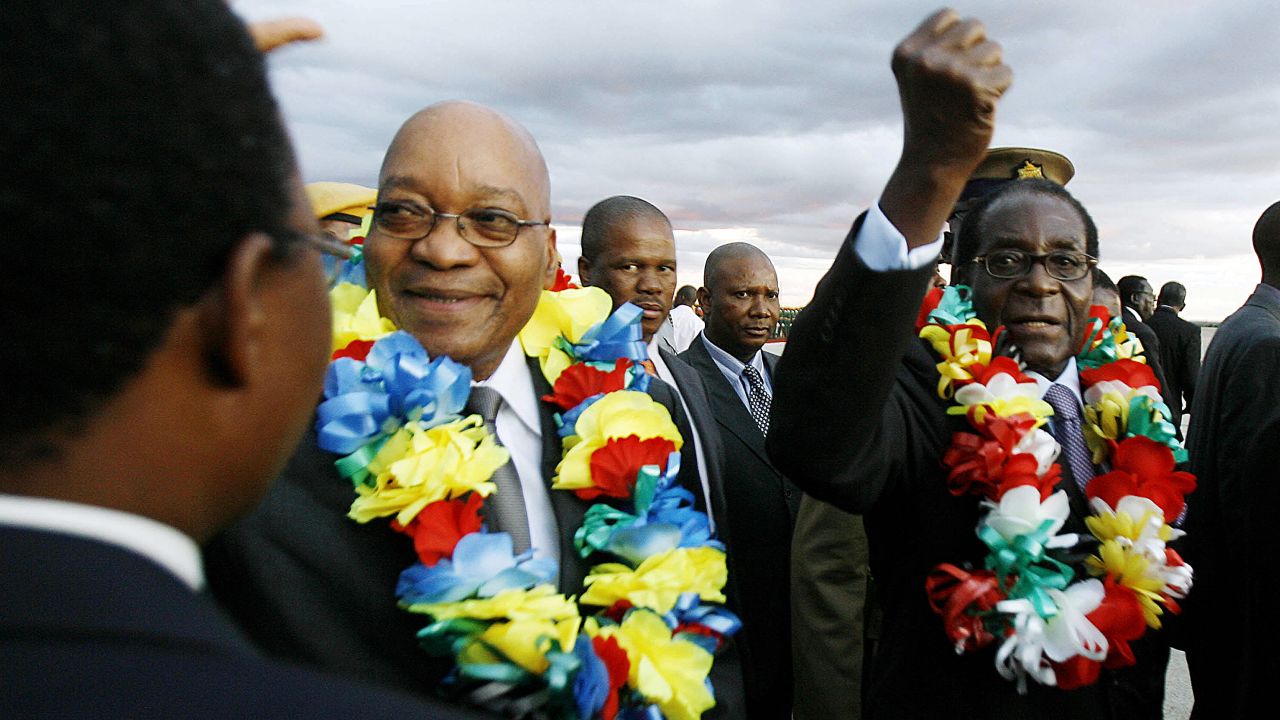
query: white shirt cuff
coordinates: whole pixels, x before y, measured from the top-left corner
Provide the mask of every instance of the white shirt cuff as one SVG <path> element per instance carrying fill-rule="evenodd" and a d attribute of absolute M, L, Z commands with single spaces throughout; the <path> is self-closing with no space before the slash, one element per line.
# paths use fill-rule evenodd
<path fill-rule="evenodd" d="M 861 260 L 869 269 L 879 272 L 894 270 L 914 270 L 936 262 L 943 245 L 942 233 L 934 242 L 909 250 L 905 238 L 883 213 L 877 202 L 869 208 L 857 235 L 853 238 L 853 249 Z"/>

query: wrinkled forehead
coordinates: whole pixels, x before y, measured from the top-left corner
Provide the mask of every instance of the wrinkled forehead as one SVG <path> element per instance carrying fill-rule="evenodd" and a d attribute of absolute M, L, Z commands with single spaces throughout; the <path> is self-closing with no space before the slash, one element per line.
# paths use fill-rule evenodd
<path fill-rule="evenodd" d="M 1016 193 L 1009 196 L 997 199 L 985 212 L 976 230 L 978 235 L 978 255 L 996 248 L 1018 248 L 1045 251 L 1056 249 L 1066 249 L 1084 251 L 1087 243 L 1085 221 L 1074 207 L 1062 198 L 1042 193 Z"/>
<path fill-rule="evenodd" d="M 545 162 L 535 142 L 524 130 L 497 116 L 457 112 L 437 115 L 415 116 L 400 129 L 387 152 L 379 176 L 379 194 L 395 189 L 418 192 L 437 202 L 469 194 L 500 195 L 519 200 L 530 215 L 546 216 L 550 210 L 549 179 Z"/>

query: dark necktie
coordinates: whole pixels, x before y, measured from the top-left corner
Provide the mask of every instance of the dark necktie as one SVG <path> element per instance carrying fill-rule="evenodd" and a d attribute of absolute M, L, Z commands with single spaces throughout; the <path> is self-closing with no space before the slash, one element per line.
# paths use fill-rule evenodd
<path fill-rule="evenodd" d="M 747 378 L 750 390 L 749 395 L 749 408 L 753 419 L 764 436 L 768 434 L 771 399 L 758 370 L 750 365 L 745 365 L 743 375 Z"/>
<path fill-rule="evenodd" d="M 515 553 L 526 551 L 531 545 L 527 514 L 519 478 L 512 459 L 496 470 L 491 479 L 495 483 L 497 492 L 486 499 L 485 506 L 489 511 L 490 531 L 507 532 L 512 536 Z M 499 444 L 495 420 L 503 399 L 496 390 L 485 386 L 473 386 L 467 404 L 467 412 L 481 415 L 485 427 Z"/>
<path fill-rule="evenodd" d="M 1091 455 L 1084 441 L 1079 403 L 1071 390 L 1061 384 L 1053 383 L 1042 398 L 1054 409 L 1053 422 L 1053 434 L 1060 446 L 1077 484 L 1082 490 L 1095 475 Z"/>

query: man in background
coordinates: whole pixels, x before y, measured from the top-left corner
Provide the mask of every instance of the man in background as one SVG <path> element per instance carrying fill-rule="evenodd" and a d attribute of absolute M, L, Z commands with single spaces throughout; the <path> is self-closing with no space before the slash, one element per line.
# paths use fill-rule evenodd
<path fill-rule="evenodd" d="M 1280 202 L 1264 211 L 1253 230 L 1253 247 L 1262 267 L 1262 280 L 1248 300 L 1219 327 L 1206 354 L 1192 408 L 1188 440 L 1197 487 L 1188 499 L 1186 556 L 1196 571 L 1196 586 L 1186 604 L 1187 656 L 1195 699 L 1192 718 L 1252 717 L 1272 697 L 1274 680 L 1280 673 L 1280 657 L 1274 648 L 1274 602 L 1271 584 L 1262 568 L 1268 568 L 1280 551 L 1275 528 L 1275 513 L 1280 504 L 1275 468 L 1280 467 L 1280 330 Z"/>
<path fill-rule="evenodd" d="M 677 353 L 684 352 L 704 328 L 704 321 L 695 309 L 694 304 L 697 299 L 697 289 L 690 285 L 681 286 L 676 292 L 674 304 L 668 316 L 668 321 L 672 329 L 671 343 Z"/>
<path fill-rule="evenodd" d="M 308 421 L 328 359 L 330 322 L 318 247 L 329 247 L 309 211 L 260 56 L 244 26 L 221 1 L 136 0 L 86 5 L 11 0 L 0 7 L 0 145 L 8 149 L 0 180 L 0 212 L 28 235 L 7 256 L 5 343 L 0 344 L 0 381 L 5 399 L 0 432 L 0 716 L 8 718 L 455 717 L 448 711 L 264 658 L 252 649 L 207 595 L 198 544 L 253 506 L 286 459 Z"/>
<path fill-rule="evenodd" d="M 350 183 L 322 181 L 310 183 L 305 186 L 307 195 L 322 230 L 343 242 L 349 242 L 353 232 L 358 231 L 369 214 L 377 196 L 377 190 Z"/>
<path fill-rule="evenodd" d="M 765 446 L 777 356 L 762 350 L 779 322 L 781 311 L 777 276 L 770 259 L 756 247 L 745 243 L 732 243 L 714 249 L 707 258 L 698 299 L 705 312 L 706 328 L 679 358 L 697 370 L 703 380 L 723 445 L 725 514 L 721 524 L 732 541 L 728 558 L 738 593 L 729 597 L 729 604 L 745 622 L 740 636 L 744 665 L 748 718 L 790 718 L 792 689 L 789 586 L 791 538 L 801 493 L 769 462 Z"/>
<path fill-rule="evenodd" d="M 1172 413 L 1171 420 L 1181 438 L 1182 419 L 1193 400 L 1201 357 L 1201 332 L 1198 326 L 1180 317 L 1180 313 L 1185 309 L 1186 287 L 1177 282 L 1167 282 L 1161 288 L 1155 309 L 1146 322 L 1157 336 L 1160 346 L 1160 360 L 1167 384 L 1164 389 L 1163 396 Z"/>
<path fill-rule="evenodd" d="M 1147 363 L 1152 369 L 1160 385 L 1162 396 L 1167 398 L 1168 389 L 1163 371 L 1160 341 L 1146 321 L 1153 313 L 1156 305 L 1154 292 L 1148 280 L 1142 276 L 1131 275 L 1123 277 L 1116 283 L 1123 307 L 1123 320 L 1127 330 L 1137 336 L 1142 344 Z"/>

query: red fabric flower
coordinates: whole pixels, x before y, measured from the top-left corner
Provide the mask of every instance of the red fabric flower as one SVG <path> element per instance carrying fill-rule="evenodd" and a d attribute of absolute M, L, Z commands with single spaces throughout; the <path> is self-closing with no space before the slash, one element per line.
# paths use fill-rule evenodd
<path fill-rule="evenodd" d="M 916 327 L 917 332 L 928 324 L 928 316 L 938 305 L 943 295 L 944 288 L 933 287 L 925 295 L 916 320 Z"/>
<path fill-rule="evenodd" d="M 641 440 L 638 436 L 631 435 L 608 440 L 605 445 L 592 453 L 589 466 L 594 487 L 577 489 L 573 492 L 586 501 L 603 495 L 609 497 L 626 498 L 631 496 L 635 484 L 637 471 L 644 465 L 657 465 L 665 470 L 668 457 L 675 449 L 675 443 L 664 438 L 652 438 Z"/>
<path fill-rule="evenodd" d="M 1153 371 L 1149 366 L 1131 359 L 1121 359 L 1093 369 L 1080 371 L 1080 380 L 1083 387 L 1087 388 L 1102 381 L 1120 381 L 1132 388 L 1137 388 L 1150 385 L 1160 388 Z"/>
<path fill-rule="evenodd" d="M 557 267 L 556 276 L 549 290 L 555 292 L 570 289 L 576 289 L 580 287 L 573 282 L 571 276 L 560 267 Z"/>
<path fill-rule="evenodd" d="M 1014 359 L 1004 356 L 997 356 L 987 365 L 976 364 L 970 368 L 970 373 L 974 376 L 975 382 L 985 385 L 998 374 L 1008 374 L 1018 383 L 1030 383 L 1035 381 L 1025 374 Z"/>
<path fill-rule="evenodd" d="M 607 638 L 597 636 L 591 639 L 593 649 L 598 658 L 604 663 L 609 677 L 609 690 L 605 702 L 600 711 L 603 720 L 614 720 L 619 710 L 619 690 L 626 683 L 630 668 L 630 663 L 625 651 L 620 647 L 615 638 L 611 637 Z"/>
<path fill-rule="evenodd" d="M 1172 522 L 1180 515 L 1185 505 L 1185 495 L 1195 489 L 1196 480 L 1193 474 L 1174 470 L 1176 464 L 1171 450 L 1164 445 L 1144 436 L 1127 437 L 1119 443 L 1110 442 L 1113 470 L 1090 481 L 1086 487 L 1086 495 L 1090 498 L 1102 498 L 1113 510 L 1124 496 L 1132 495 L 1148 498 L 1163 510 L 1166 522 Z"/>
<path fill-rule="evenodd" d="M 685 633 L 704 636 L 715 640 L 717 649 L 721 646 L 723 639 L 722 635 L 704 625 L 696 623 L 679 623 L 672 632 L 673 636 L 680 633 Z"/>
<path fill-rule="evenodd" d="M 365 236 L 353 236 L 348 239 L 348 244 L 355 246 L 362 246 L 365 242 Z"/>
<path fill-rule="evenodd" d="M 602 614 L 618 624 L 621 624 L 627 612 L 634 607 L 629 600 L 623 599 L 617 601 L 603 612 Z"/>
<path fill-rule="evenodd" d="M 544 395 L 542 399 L 555 405 L 563 411 L 571 410 L 586 399 L 594 395 L 625 389 L 627 369 L 633 364 L 627 358 L 619 358 L 611 371 L 602 371 L 586 363 L 575 363 L 564 370 L 557 379 L 551 395 Z"/>
<path fill-rule="evenodd" d="M 1104 327 L 1110 324 L 1111 317 L 1109 311 L 1106 306 L 1094 304 L 1089 307 L 1088 317 L 1100 319 Z"/>
<path fill-rule="evenodd" d="M 1085 617 L 1106 637 L 1108 644 L 1108 655 L 1101 663 L 1078 656 L 1074 657 L 1063 663 L 1054 663 L 1057 684 L 1061 689 L 1068 690 L 1091 684 L 1097 681 L 1101 666 L 1113 669 L 1134 665 L 1136 661 L 1129 643 L 1141 637 L 1145 632 L 1146 626 L 1141 605 L 1134 591 L 1107 578 L 1104 582 L 1105 595 L 1100 605 Z"/>
<path fill-rule="evenodd" d="M 351 341 L 348 345 L 341 349 L 334 351 L 331 360 L 336 360 L 344 357 L 363 362 L 366 358 L 375 341 L 358 339 Z"/>
<path fill-rule="evenodd" d="M 996 501 L 1011 487 L 1030 485 L 1039 488 L 1042 500 L 1051 495 L 1058 482 L 1060 470 L 1056 463 L 1042 477 L 1037 474 L 1038 464 L 1034 456 L 1028 453 L 1015 453 L 1014 449 L 1020 439 L 1033 430 L 1036 420 L 1029 414 L 1020 414 L 1006 418 L 990 415 L 981 429 L 982 435 L 965 432 L 956 433 L 943 458 L 943 463 L 950 468 L 948 475 L 948 488 L 953 495 L 975 494 Z"/>
<path fill-rule="evenodd" d="M 1005 599 L 994 572 L 982 570 L 971 573 L 951 564 L 943 564 L 936 567 L 926 578 L 926 589 L 931 607 L 943 617 L 946 634 L 951 641 L 966 651 L 977 649 L 993 642 L 995 638 L 986 627 L 983 614 L 992 610 L 997 603 Z"/>
<path fill-rule="evenodd" d="M 461 537 L 480 530 L 482 522 L 479 512 L 483 504 L 483 498 L 477 493 L 468 493 L 467 498 L 437 501 L 426 506 L 405 526 L 393 520 L 391 525 L 394 529 L 409 535 L 413 538 L 415 549 L 421 562 L 429 567 L 450 556 Z"/>

